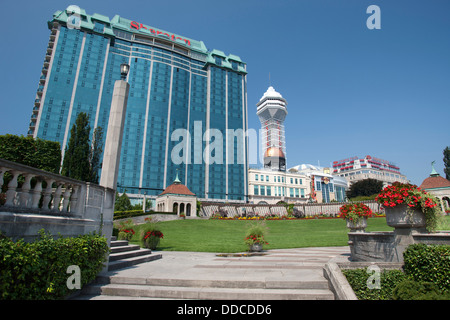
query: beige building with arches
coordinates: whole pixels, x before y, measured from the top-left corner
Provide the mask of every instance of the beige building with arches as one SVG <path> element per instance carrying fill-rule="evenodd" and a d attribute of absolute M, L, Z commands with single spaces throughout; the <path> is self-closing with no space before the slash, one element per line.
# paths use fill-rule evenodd
<path fill-rule="evenodd" d="M 189 190 L 185 185 L 183 185 L 179 179 L 177 173 L 177 176 L 173 183 L 166 188 L 161 194 L 157 196 L 156 201 L 156 211 L 161 212 L 176 212 L 179 217 L 182 212 L 187 218 L 192 217 L 196 217 L 196 211 L 197 199 L 196 195 Z"/>

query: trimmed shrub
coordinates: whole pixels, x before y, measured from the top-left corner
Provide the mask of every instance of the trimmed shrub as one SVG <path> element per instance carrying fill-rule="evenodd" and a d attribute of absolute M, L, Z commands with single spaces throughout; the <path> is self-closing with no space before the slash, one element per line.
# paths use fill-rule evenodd
<path fill-rule="evenodd" d="M 450 292 L 450 245 L 437 245 L 413 244 L 408 247 L 404 254 L 404 271 L 410 278 L 418 282 L 430 282 L 435 284 L 440 290 Z"/>
<path fill-rule="evenodd" d="M 35 139 L 28 137 L 7 134 L 5 135 L 0 135 L 0 158 L 29 166 L 50 172 L 59 173 L 61 158 L 61 148 L 59 142 L 49 141 L 37 138 Z"/>
<path fill-rule="evenodd" d="M 420 282 L 409 279 L 406 279 L 398 284 L 393 291 L 393 299 L 396 300 L 450 300 L 450 293 L 443 294 L 441 291 L 434 283 L 428 282 Z"/>
<path fill-rule="evenodd" d="M 21 239 L 14 243 L 10 238 L 0 237 L 0 297 L 4 300 L 45 300 L 62 299 L 71 293 L 67 286 L 67 280 L 72 275 L 67 273 L 67 268 L 72 265 L 78 266 L 81 272 L 80 281 L 81 287 L 94 280 L 98 273 L 103 267 L 108 249 L 107 240 L 103 236 L 96 234 L 67 238 L 60 237 L 55 239 L 50 235 L 41 230 L 38 239 L 33 242 L 25 242 Z"/>
<path fill-rule="evenodd" d="M 359 300 L 388 300 L 392 299 L 393 291 L 397 284 L 405 279 L 406 279 L 406 275 L 400 270 L 385 270 L 380 273 L 380 289 L 369 289 L 367 285 L 368 278 L 371 276 L 371 273 L 367 273 L 367 268 L 361 268 L 359 269 L 352 269 L 342 270 L 342 272 L 346 277 L 355 294 Z"/>

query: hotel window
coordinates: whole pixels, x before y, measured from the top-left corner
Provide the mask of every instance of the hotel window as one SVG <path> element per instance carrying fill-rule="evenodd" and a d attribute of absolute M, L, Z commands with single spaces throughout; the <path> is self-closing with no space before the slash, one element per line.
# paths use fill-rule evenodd
<path fill-rule="evenodd" d="M 320 181 L 316 181 L 316 189 L 317 191 L 321 191 L 321 182 Z"/>
<path fill-rule="evenodd" d="M 271 187 L 269 186 L 265 187 L 268 189 L 266 189 L 267 191 L 267 196 L 271 196 Z"/>
<path fill-rule="evenodd" d="M 290 178 L 290 183 L 293 184 L 293 178 Z"/>
<path fill-rule="evenodd" d="M 290 197 L 294 197 L 294 188 L 289 188 L 290 190 Z"/>
<path fill-rule="evenodd" d="M 266 176 L 266 182 L 270 181 L 269 180 L 269 176 L 267 174 Z"/>
<path fill-rule="evenodd" d="M 255 181 L 258 181 L 258 174 L 255 174 Z"/>
<path fill-rule="evenodd" d="M 260 195 L 264 196 L 265 194 L 265 186 L 260 186 Z"/>
<path fill-rule="evenodd" d="M 296 188 L 295 191 L 295 197 L 299 197 L 299 189 Z"/>
<path fill-rule="evenodd" d="M 254 187 L 254 195 L 259 195 L 259 187 L 260 186 L 256 185 Z"/>
<path fill-rule="evenodd" d="M 299 179 L 295 178 L 295 184 L 298 184 L 298 180 Z"/>
<path fill-rule="evenodd" d="M 300 189 L 302 199 L 303 198 L 305 197 L 305 190 L 304 189 Z"/>

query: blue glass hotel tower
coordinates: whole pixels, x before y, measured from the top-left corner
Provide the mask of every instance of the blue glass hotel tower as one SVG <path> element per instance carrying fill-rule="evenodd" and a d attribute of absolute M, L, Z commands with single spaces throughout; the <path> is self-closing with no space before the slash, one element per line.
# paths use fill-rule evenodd
<path fill-rule="evenodd" d="M 48 140 L 60 141 L 63 153 L 70 137 L 70 130 L 79 112 L 88 113 L 92 134 L 95 127 L 102 127 L 105 139 L 114 84 L 120 77 L 120 64 L 129 63 L 130 69 L 127 80 L 130 87 L 120 162 L 118 182 L 118 191 L 136 194 L 159 195 L 175 178 L 177 173 L 184 184 L 201 199 L 247 201 L 247 139 L 226 140 L 226 129 L 247 131 L 246 64 L 236 55 L 226 55 L 220 50 L 207 50 L 203 42 L 161 30 L 117 15 L 111 19 L 99 14 L 87 15 L 83 9 L 73 11 L 70 7 L 66 10 L 55 12 L 48 26 L 51 32 L 29 127 L 28 135 Z M 217 149 L 213 152 L 223 152 L 223 163 L 206 164 L 202 157 L 202 153 L 210 141 L 205 132 L 213 128 L 223 132 L 223 151 Z M 172 141 L 172 133 L 177 129 L 186 129 L 189 133 L 191 143 L 183 156 L 187 160 L 181 163 L 173 163 L 170 153 L 180 140 Z M 234 158 L 226 154 L 231 142 Z M 243 161 L 237 159 L 240 150 L 243 154 Z"/>

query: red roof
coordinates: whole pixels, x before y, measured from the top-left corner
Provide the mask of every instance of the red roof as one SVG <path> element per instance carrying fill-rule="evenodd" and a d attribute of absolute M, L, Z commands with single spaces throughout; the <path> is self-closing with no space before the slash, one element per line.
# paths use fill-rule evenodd
<path fill-rule="evenodd" d="M 170 185 L 159 195 L 169 194 L 186 195 L 192 196 L 195 196 L 195 194 L 190 191 L 186 186 L 180 183 L 174 183 Z"/>
<path fill-rule="evenodd" d="M 437 188 L 450 187 L 450 181 L 440 176 L 432 176 L 425 179 L 420 186 L 421 189 L 428 189 Z"/>

